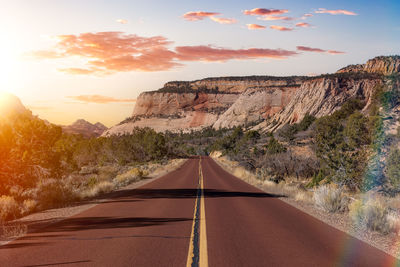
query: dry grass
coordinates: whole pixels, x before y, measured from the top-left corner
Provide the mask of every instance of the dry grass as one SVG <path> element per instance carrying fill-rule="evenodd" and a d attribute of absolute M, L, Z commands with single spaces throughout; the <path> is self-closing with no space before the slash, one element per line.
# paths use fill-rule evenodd
<path fill-rule="evenodd" d="M 80 196 L 82 199 L 87 198 L 95 197 L 101 194 L 108 193 L 114 190 L 115 188 L 115 184 L 111 182 L 107 181 L 103 181 L 92 186 L 91 188 L 81 191 Z"/>
<path fill-rule="evenodd" d="M 145 176 L 147 172 L 144 171 L 139 168 L 135 167 L 126 172 L 122 174 L 117 175 L 113 180 L 114 183 L 119 186 L 124 186 L 130 184 L 130 183 L 138 181 Z"/>
<path fill-rule="evenodd" d="M 348 210 L 348 198 L 344 195 L 343 191 L 339 188 L 333 185 L 322 185 L 315 190 L 313 198 L 316 206 L 324 211 L 332 213 L 337 212 L 342 212 Z"/>
<path fill-rule="evenodd" d="M 10 196 L 6 196 L 4 195 L 0 197 L 0 223 L 11 219 L 14 219 L 20 215 L 20 208 L 14 197 Z"/>
<path fill-rule="evenodd" d="M 392 232 L 398 232 L 400 225 L 400 220 L 398 214 L 391 209 L 388 202 L 385 198 L 376 196 L 372 196 L 364 195 L 364 199 L 358 199 L 353 201 L 349 206 L 349 214 L 350 218 L 353 222 L 359 226 L 375 231 L 385 234 Z"/>
<path fill-rule="evenodd" d="M 304 202 L 310 204 L 313 202 L 313 193 L 309 191 L 305 191 L 305 190 L 303 191 L 298 191 L 294 197 L 295 200 L 298 201 Z"/>

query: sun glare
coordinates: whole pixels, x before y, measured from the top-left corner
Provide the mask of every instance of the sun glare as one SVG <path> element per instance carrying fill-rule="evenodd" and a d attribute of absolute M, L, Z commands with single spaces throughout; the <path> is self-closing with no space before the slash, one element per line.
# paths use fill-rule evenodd
<path fill-rule="evenodd" d="M 0 36 L 0 78 L 0 92 L 8 92 L 12 93 L 13 89 L 13 81 L 17 78 L 18 74 L 17 70 L 18 60 L 18 55 L 17 50 L 10 39 L 6 36 Z"/>

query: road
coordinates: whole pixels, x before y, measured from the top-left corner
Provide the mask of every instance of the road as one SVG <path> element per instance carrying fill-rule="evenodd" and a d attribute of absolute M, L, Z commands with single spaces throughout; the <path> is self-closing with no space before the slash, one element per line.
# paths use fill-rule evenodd
<path fill-rule="evenodd" d="M 396 262 L 394 258 L 377 249 L 334 228 L 296 209 L 277 198 L 245 183 L 225 171 L 210 158 L 204 157 L 200 159 L 190 159 L 178 169 L 137 189 L 119 191 L 108 196 L 108 200 L 73 217 L 47 227 L 0 247 L 0 266 L 188 266 L 336 266 L 395 266 Z"/>

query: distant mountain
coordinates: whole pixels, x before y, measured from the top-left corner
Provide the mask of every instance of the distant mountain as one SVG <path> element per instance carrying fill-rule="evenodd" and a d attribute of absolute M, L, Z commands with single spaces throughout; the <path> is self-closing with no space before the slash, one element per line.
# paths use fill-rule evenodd
<path fill-rule="evenodd" d="M 29 112 L 29 110 L 24 107 L 24 106 L 18 97 L 9 93 L 3 93 L 5 92 L 1 93 L 0 94 L 0 118 L 4 118 L 16 113 L 22 114 L 21 113 Z"/>
<path fill-rule="evenodd" d="M 107 130 L 108 129 L 106 126 L 99 122 L 93 124 L 83 119 L 79 119 L 71 125 L 67 126 L 62 126 L 64 132 L 74 134 L 81 134 L 86 137 L 97 137 L 103 134 L 103 132 Z"/>

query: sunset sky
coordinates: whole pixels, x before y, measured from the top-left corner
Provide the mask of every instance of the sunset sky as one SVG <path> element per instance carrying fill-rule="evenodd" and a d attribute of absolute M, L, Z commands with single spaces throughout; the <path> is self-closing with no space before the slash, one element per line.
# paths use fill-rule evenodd
<path fill-rule="evenodd" d="M 192 80 L 215 76 L 268 75 L 282 76 L 293 75 L 311 75 L 332 72 L 349 64 L 362 63 L 374 56 L 400 54 L 400 0 L 384 1 L 294 1 L 153 1 L 39 0 L 11 1 L 1 0 L 0 17 L 1 28 L 0 43 L 0 91 L 8 91 L 20 97 L 23 103 L 42 118 L 58 124 L 69 124 L 81 117 L 93 123 L 99 121 L 110 127 L 131 115 L 136 99 L 141 92 L 160 88 L 166 82 L 172 80 Z"/>

